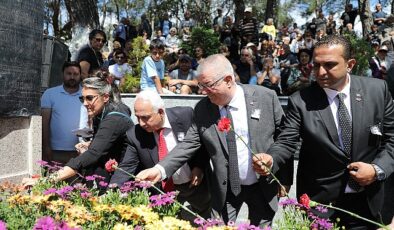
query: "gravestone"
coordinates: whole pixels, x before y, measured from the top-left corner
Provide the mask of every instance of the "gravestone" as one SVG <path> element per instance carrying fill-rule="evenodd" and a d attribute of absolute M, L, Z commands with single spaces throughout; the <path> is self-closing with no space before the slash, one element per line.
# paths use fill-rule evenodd
<path fill-rule="evenodd" d="M 0 182 L 4 180 L 18 181 L 19 183 L 21 178 L 38 172 L 39 168 L 35 162 L 41 158 L 41 124 L 40 109 L 41 84 L 42 40 L 44 8 L 44 1 L 40 0 L 2 0 L 0 6 L 0 124 Z"/>

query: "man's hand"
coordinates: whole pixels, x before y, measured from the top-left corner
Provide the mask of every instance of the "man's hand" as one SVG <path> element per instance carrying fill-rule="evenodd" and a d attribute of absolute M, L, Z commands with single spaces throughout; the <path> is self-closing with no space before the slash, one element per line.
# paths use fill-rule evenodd
<path fill-rule="evenodd" d="M 157 168 L 153 167 L 142 171 L 136 175 L 136 179 L 135 180 L 139 182 L 142 181 L 149 181 L 153 183 L 155 183 L 159 181 L 161 181 L 161 173 L 159 169 Z"/>
<path fill-rule="evenodd" d="M 289 193 L 291 186 L 287 185 L 283 185 L 282 187 L 278 185 L 278 192 L 277 196 L 280 197 L 285 197 Z"/>
<path fill-rule="evenodd" d="M 253 156 L 253 167 L 255 171 L 261 175 L 265 176 L 269 175 L 270 171 L 271 167 L 272 169 L 273 160 L 272 156 L 268 154 L 264 153 L 260 153 Z"/>
<path fill-rule="evenodd" d="M 376 174 L 375 170 L 371 164 L 369 164 L 362 162 L 354 162 L 350 164 L 346 167 L 350 170 L 350 174 L 352 178 L 362 186 L 366 186 L 372 183 L 376 180 Z"/>
<path fill-rule="evenodd" d="M 89 147 L 91 143 L 90 141 L 88 142 L 81 142 L 75 145 L 76 150 L 78 154 L 81 154 L 88 150 Z"/>
<path fill-rule="evenodd" d="M 22 184 L 25 189 L 29 188 L 35 185 L 37 182 L 39 178 L 23 178 L 22 180 Z"/>
<path fill-rule="evenodd" d="M 194 167 L 191 172 L 191 181 L 189 187 L 197 186 L 201 184 L 204 174 L 200 167 Z"/>

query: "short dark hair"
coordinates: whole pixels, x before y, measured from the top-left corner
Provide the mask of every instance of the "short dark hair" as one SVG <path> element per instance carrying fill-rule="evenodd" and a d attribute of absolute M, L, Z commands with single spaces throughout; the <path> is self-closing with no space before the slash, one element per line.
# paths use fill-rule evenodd
<path fill-rule="evenodd" d="M 114 57 L 115 57 L 120 54 L 123 54 L 125 57 L 126 59 L 128 57 L 126 53 L 122 50 L 120 49 L 118 49 L 114 51 L 113 56 Z"/>
<path fill-rule="evenodd" d="M 107 38 L 105 32 L 103 30 L 97 29 L 93 29 L 89 34 L 89 40 L 91 40 L 98 34 L 102 35 L 104 38 L 104 42 L 102 43 L 106 43 L 107 42 Z"/>
<path fill-rule="evenodd" d="M 353 58 L 352 46 L 349 40 L 343 36 L 339 35 L 327 35 L 319 40 L 315 45 L 315 50 L 320 47 L 328 47 L 336 45 L 342 46 L 343 48 L 343 56 L 346 61 L 352 58 Z"/>
<path fill-rule="evenodd" d="M 81 67 L 79 63 L 80 62 L 73 61 L 69 61 L 71 62 L 66 61 L 63 65 L 62 70 L 63 73 L 65 69 L 69 67 L 77 67 L 79 70 L 81 74 Z"/>
<path fill-rule="evenodd" d="M 151 50 L 156 49 L 160 49 L 164 50 L 165 47 L 164 46 L 163 42 L 159 39 L 155 39 L 151 41 L 149 48 Z"/>

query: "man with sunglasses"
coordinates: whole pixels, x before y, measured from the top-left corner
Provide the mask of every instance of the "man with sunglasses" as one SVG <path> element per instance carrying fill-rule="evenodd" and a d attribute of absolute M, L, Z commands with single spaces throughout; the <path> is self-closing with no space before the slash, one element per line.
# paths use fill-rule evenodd
<path fill-rule="evenodd" d="M 111 75 L 115 77 L 115 84 L 119 87 L 124 81 L 124 76 L 129 73 L 132 73 L 132 69 L 127 62 L 127 56 L 125 52 L 121 50 L 116 50 L 114 53 L 114 58 L 116 63 L 114 65 L 110 65 L 109 67 L 109 71 L 111 74 Z"/>
<path fill-rule="evenodd" d="M 45 91 L 41 99 L 41 106 L 42 124 L 43 160 L 50 161 L 56 161 L 62 163 L 67 163 L 69 159 L 78 156 L 74 146 L 79 142 L 77 136 L 72 133 L 72 130 L 86 127 L 87 125 L 88 118 L 86 109 L 80 101 L 78 97 L 81 96 L 81 89 L 80 85 L 81 79 L 81 66 L 76 62 L 66 62 L 63 66 L 63 84 L 56 87 L 50 88 Z"/>
<path fill-rule="evenodd" d="M 236 84 L 233 67 L 224 55 L 217 54 L 208 57 L 200 64 L 197 70 L 198 86 L 207 97 L 198 102 L 194 110 L 194 120 L 183 141 L 176 146 L 166 157 L 152 168 L 142 171 L 137 175 L 137 179 L 155 182 L 162 180 L 170 176 L 189 159 L 194 156 L 200 158 L 204 156 L 196 152 L 203 146 L 209 155 L 211 171 L 207 176 L 210 186 L 212 208 L 215 214 L 220 215 L 226 223 L 236 220 L 243 202 L 248 205 L 250 223 L 262 227 L 270 224 L 277 209 L 278 199 L 278 184 L 268 182 L 267 178 L 258 176 L 252 167 L 252 149 L 255 153 L 263 152 L 269 148 L 278 132 L 283 116 L 282 108 L 274 91 L 258 86 Z M 227 133 L 219 131 L 218 122 L 223 117 L 227 117 L 232 120 L 232 131 Z M 282 168 L 289 173 L 288 178 L 292 178 L 292 168 Z M 283 184 L 291 184 L 291 182 L 282 180 Z M 281 171 L 278 175 L 281 180 L 283 176 Z M 235 134 L 240 136 L 243 138 L 235 138 Z"/>
<path fill-rule="evenodd" d="M 84 46 L 80 49 L 78 53 L 77 60 L 81 67 L 81 72 L 82 80 L 86 78 L 91 74 L 98 70 L 102 67 L 104 63 L 102 53 L 100 52 L 103 47 L 107 42 L 106 35 L 104 31 L 97 29 L 93 29 L 89 34 L 89 43 Z"/>

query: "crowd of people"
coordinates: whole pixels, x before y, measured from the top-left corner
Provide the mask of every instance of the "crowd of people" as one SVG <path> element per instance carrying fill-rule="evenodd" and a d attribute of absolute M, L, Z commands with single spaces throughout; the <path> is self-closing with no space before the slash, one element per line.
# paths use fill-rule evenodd
<path fill-rule="evenodd" d="M 129 107 L 122 103 L 118 87 L 122 82 L 122 72 L 131 71 L 126 64 L 127 52 L 122 49 L 122 41 L 127 46 L 127 37 L 117 40 L 119 48 L 113 51 L 114 64 L 109 66 L 110 71 L 98 70 L 103 63 L 100 51 L 107 39 L 105 33 L 94 29 L 89 35 L 89 44 L 81 50 L 78 61 L 65 63 L 63 69 L 63 85 L 46 90 L 42 98 L 43 130 L 43 159 L 60 161 L 66 164 L 56 175 L 55 180 L 66 180 L 78 174 L 103 176 L 106 183 L 120 185 L 133 178 L 122 172 L 109 173 L 103 168 L 108 159 L 117 159 L 121 168 L 137 176 L 137 180 L 150 180 L 165 191 L 179 190 L 179 200 L 190 204 L 193 210 L 205 218 L 212 216 L 220 217 L 226 222 L 235 221 L 243 204 L 248 206 L 250 224 L 263 227 L 271 224 L 278 207 L 278 199 L 288 192 L 293 182 L 293 160 L 295 152 L 299 151 L 298 173 L 296 178 L 298 195 L 306 193 L 315 201 L 340 207 L 375 221 L 389 223 L 394 214 L 394 197 L 386 192 L 394 187 L 392 174 L 394 170 L 394 105 L 388 84 L 383 80 L 389 78 L 393 64 L 386 62 L 388 72 L 380 71 L 383 60 L 392 47 L 379 43 L 374 61 L 380 73 L 379 77 L 368 78 L 349 75 L 357 62 L 353 57 L 350 43 L 346 36 L 337 34 L 349 32 L 347 25 L 338 30 L 332 17 L 325 19 L 322 11 L 318 11 L 318 16 L 302 35 L 296 24 L 290 29 L 275 30 L 272 19 L 267 20 L 262 32 L 256 31 L 257 22 L 252 16 L 252 8 L 245 8 L 245 17 L 238 28 L 224 26 L 232 23 L 231 17 L 217 16 L 214 25 L 228 51 L 204 57 L 204 47 L 195 47 L 195 55 L 189 56 L 184 49 L 165 45 L 176 36 L 168 18 L 163 18 L 161 32 L 167 39 L 154 39 L 149 43 L 150 53 L 144 60 L 141 69 L 141 92 L 137 95 L 133 108 L 138 124 L 133 124 Z M 206 95 L 194 108 L 184 107 L 166 108 L 160 96 L 165 93 L 202 94 Z M 327 215 L 332 220 L 340 219 L 340 224 L 349 229 L 375 229 L 369 222 L 332 210 Z M 377 6 L 376 20 L 379 36 L 383 40 L 385 18 Z M 195 23 L 188 11 L 180 29 L 187 33 L 193 29 Z M 354 9 L 348 5 L 342 19 L 344 24 L 354 22 Z M 219 130 L 218 123 L 224 116 L 230 120 L 232 128 L 226 133 Z M 166 65 L 162 57 L 167 52 L 175 52 L 178 56 L 176 62 Z M 278 96 L 290 94 L 286 114 L 282 109 Z M 271 172 L 275 173 L 284 187 L 271 181 Z M 162 80 L 168 70 L 170 78 L 165 85 Z M 24 179 L 25 186 L 33 184 L 35 179 Z M 181 40 L 190 38 L 181 34 Z M 180 215 L 191 222 L 190 217 Z M 233 38 L 235 31 L 240 35 Z M 371 45 L 377 41 L 371 39 Z"/>
<path fill-rule="evenodd" d="M 375 53 L 369 59 L 369 67 L 364 75 L 387 80 L 393 92 L 394 87 L 387 75 L 394 60 L 393 42 L 394 30 L 394 17 L 388 15 L 382 11 L 382 6 L 378 2 L 373 13 L 373 23 L 371 30 L 366 37 L 362 38 L 354 31 L 355 21 L 358 16 L 358 9 L 354 8 L 352 4 L 348 4 L 339 19 L 335 20 L 332 12 L 326 17 L 321 9 L 316 9 L 316 17 L 309 21 L 301 29 L 295 22 L 290 26 L 284 23 L 276 29 L 274 19 L 270 18 L 263 24 L 254 17 L 252 8 L 246 7 L 244 11 L 244 16 L 236 25 L 231 15 L 223 15 L 223 8 L 217 8 L 217 15 L 213 20 L 213 28 L 222 44 L 217 49 L 217 53 L 222 53 L 231 61 L 236 73 L 236 80 L 244 84 L 252 84 L 264 86 L 274 90 L 279 95 L 289 95 L 315 81 L 312 71 L 311 55 L 317 41 L 328 35 L 337 34 L 356 37 L 366 40 Z M 125 66 L 133 61 L 127 58 L 132 49 L 130 41 L 137 36 L 143 36 L 148 45 L 153 45 L 150 50 L 158 48 L 162 54 L 159 58 L 165 62 L 156 68 L 161 71 L 147 77 L 158 77 L 163 85 L 156 85 L 158 92 L 163 94 L 162 87 L 165 93 L 188 94 L 197 94 L 202 92 L 197 87 L 195 77 L 195 71 L 199 63 L 206 56 L 204 47 L 194 47 L 193 53 L 188 54 L 181 44 L 189 40 L 191 32 L 197 23 L 193 20 L 191 12 L 187 10 L 178 26 L 170 20 L 170 15 L 166 14 L 162 15 L 153 31 L 144 14 L 141 19 L 141 24 L 136 28 L 130 24 L 129 19 L 123 18 L 119 24 L 115 26 L 113 50 L 107 58 L 106 65 L 123 65 L 123 68 L 110 68 L 110 72 L 119 80 L 128 72 L 132 72 L 130 67 Z M 105 34 L 100 33 L 96 36 L 89 36 L 90 42 L 89 46 L 80 52 L 78 59 L 81 63 L 83 70 L 83 76 L 104 63 L 100 49 L 107 40 Z M 117 60 L 113 53 L 118 50 L 123 50 L 126 56 L 124 60 Z M 299 58 L 309 56 L 309 63 L 302 63 Z M 89 65 L 82 61 L 86 60 L 84 53 L 89 55 Z M 175 71 L 180 69 L 180 56 L 184 63 L 181 71 Z M 141 80 L 141 89 L 145 89 L 146 81 Z M 141 79 L 146 78 L 143 73 Z"/>

